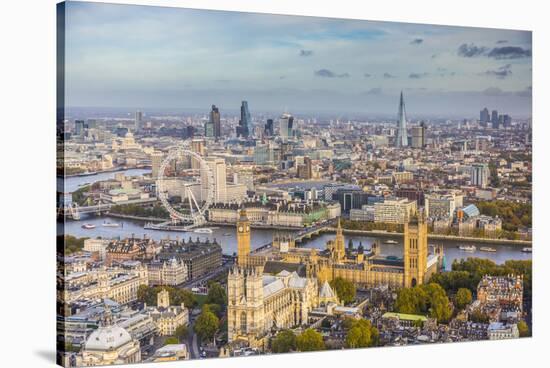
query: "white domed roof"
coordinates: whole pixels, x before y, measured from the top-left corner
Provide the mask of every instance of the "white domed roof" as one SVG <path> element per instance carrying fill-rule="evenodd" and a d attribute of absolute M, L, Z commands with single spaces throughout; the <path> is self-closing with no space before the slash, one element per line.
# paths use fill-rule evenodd
<path fill-rule="evenodd" d="M 111 325 L 107 326 L 101 326 L 96 330 L 90 334 L 85 344 L 85 350 L 106 351 L 113 350 L 118 348 L 131 341 L 132 339 L 129 333 L 122 327 L 115 325 Z"/>

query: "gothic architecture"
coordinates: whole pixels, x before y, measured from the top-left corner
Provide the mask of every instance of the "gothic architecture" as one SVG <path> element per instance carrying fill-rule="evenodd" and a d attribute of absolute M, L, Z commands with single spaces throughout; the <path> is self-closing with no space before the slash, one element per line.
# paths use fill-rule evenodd
<path fill-rule="evenodd" d="M 261 339 L 272 329 L 284 329 L 307 324 L 308 313 L 319 304 L 317 280 L 300 276 L 295 272 L 284 270 L 275 275 L 264 274 L 262 267 L 243 267 L 237 266 L 229 272 L 228 279 L 228 338 L 230 342 L 240 339 L 248 341 L 252 345 L 262 345 Z"/>
<path fill-rule="evenodd" d="M 328 240 L 326 250 L 296 247 L 293 239 L 284 235 L 275 235 L 272 247 L 251 253 L 250 242 L 250 225 L 244 208 L 239 214 L 237 225 L 237 259 L 236 266 L 230 270 L 228 277 L 228 339 L 230 343 L 239 340 L 244 340 L 253 346 L 262 346 L 270 332 L 307 324 L 309 313 L 319 306 L 338 305 L 338 298 L 328 283 L 339 276 L 360 286 L 387 285 L 394 288 L 409 287 L 423 283 L 442 266 L 443 252 L 442 246 L 436 247 L 430 255 L 427 239 L 427 225 L 424 219 L 413 214 L 409 223 L 405 225 L 403 257 L 381 256 L 378 243 L 374 243 L 369 251 L 361 245 L 356 249 L 346 248 L 343 230 L 339 222 L 334 240 Z"/>
<path fill-rule="evenodd" d="M 322 250 L 311 248 L 296 247 L 293 240 L 287 236 L 276 235 L 272 247 L 250 255 L 249 234 L 245 237 L 238 237 L 238 265 L 257 266 L 263 266 L 268 270 L 276 262 L 280 268 L 291 267 L 305 269 L 305 276 L 317 278 L 319 282 L 330 281 L 338 277 L 351 281 L 358 285 L 367 286 L 387 285 L 394 288 L 403 287 L 409 287 L 423 283 L 428 280 L 431 274 L 442 268 L 444 255 L 442 246 L 429 247 L 427 237 L 428 233 L 426 220 L 422 217 L 415 214 L 410 216 L 409 222 L 404 225 L 403 248 L 403 257 L 381 255 L 379 242 L 373 243 L 370 249 L 366 249 L 361 245 L 352 249 L 346 247 L 342 228 L 339 221 L 335 238 L 327 242 L 326 249 Z M 240 221 L 238 227 L 243 226 L 246 230 L 247 222 Z M 246 219 L 246 214 L 241 211 L 241 219 Z"/>

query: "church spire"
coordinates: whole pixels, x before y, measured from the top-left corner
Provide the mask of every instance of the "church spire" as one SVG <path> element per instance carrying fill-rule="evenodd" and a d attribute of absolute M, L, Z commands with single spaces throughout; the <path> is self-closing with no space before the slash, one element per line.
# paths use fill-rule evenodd
<path fill-rule="evenodd" d="M 345 254 L 345 241 L 341 224 L 341 220 L 339 217 L 337 226 L 336 235 L 334 242 L 334 248 L 336 255 L 338 259 L 344 258 Z"/>

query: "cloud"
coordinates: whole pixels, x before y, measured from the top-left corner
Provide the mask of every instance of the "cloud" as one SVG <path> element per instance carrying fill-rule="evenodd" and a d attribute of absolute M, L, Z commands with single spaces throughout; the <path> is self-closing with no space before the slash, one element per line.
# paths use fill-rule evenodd
<path fill-rule="evenodd" d="M 312 56 L 313 54 L 313 50 L 307 50 L 301 49 L 303 50 L 300 50 L 299 56 L 306 57 Z"/>
<path fill-rule="evenodd" d="M 488 57 L 499 59 L 515 59 L 527 57 L 531 57 L 533 52 L 529 49 L 525 49 L 521 47 L 511 46 L 505 46 L 503 47 L 498 47 L 494 48 L 489 52 Z"/>
<path fill-rule="evenodd" d="M 479 56 L 484 54 L 488 51 L 486 47 L 479 47 L 475 45 L 472 43 L 468 44 L 464 43 L 464 44 L 460 45 L 457 52 L 459 56 L 466 57 L 470 58 L 473 57 Z"/>
<path fill-rule="evenodd" d="M 509 42 L 506 40 L 499 40 L 495 43 L 499 44 L 503 44 Z"/>
<path fill-rule="evenodd" d="M 459 56 L 471 58 L 472 57 L 485 56 L 499 60 L 504 59 L 514 59 L 530 57 L 533 55 L 531 49 L 524 48 L 516 46 L 510 46 L 496 47 L 491 49 L 484 46 L 477 46 L 472 43 L 468 44 L 464 43 L 465 44 L 460 45 L 457 52 Z"/>
<path fill-rule="evenodd" d="M 414 39 L 409 43 L 413 45 L 418 45 L 422 44 L 424 40 L 421 38 L 415 38 L 417 39 Z"/>
<path fill-rule="evenodd" d="M 418 79 L 423 78 L 429 75 L 429 74 L 425 72 L 423 73 L 410 73 L 409 76 L 410 79 Z"/>
<path fill-rule="evenodd" d="M 499 96 L 503 94 L 503 92 L 500 88 L 496 87 L 490 87 L 482 91 L 482 94 L 488 96 Z"/>
<path fill-rule="evenodd" d="M 382 93 L 382 89 L 379 87 L 375 87 L 377 88 L 373 88 L 365 92 L 366 95 L 381 95 Z"/>
<path fill-rule="evenodd" d="M 371 76 L 372 75 L 368 73 L 364 73 L 364 77 L 366 78 L 370 78 Z"/>
<path fill-rule="evenodd" d="M 495 70 L 487 70 L 486 72 L 482 73 L 481 74 L 489 76 L 494 76 L 499 79 L 503 79 L 511 75 L 512 73 L 511 68 L 511 64 L 507 64 L 500 67 Z"/>
<path fill-rule="evenodd" d="M 383 75 L 383 76 L 385 79 L 389 79 L 396 78 L 396 76 L 391 74 L 387 72 L 386 71 Z"/>
<path fill-rule="evenodd" d="M 319 69 L 321 70 L 314 71 L 314 75 L 319 77 L 330 78 L 346 78 L 350 77 L 350 74 L 346 72 L 344 73 L 338 74 L 330 70 L 326 69 Z"/>

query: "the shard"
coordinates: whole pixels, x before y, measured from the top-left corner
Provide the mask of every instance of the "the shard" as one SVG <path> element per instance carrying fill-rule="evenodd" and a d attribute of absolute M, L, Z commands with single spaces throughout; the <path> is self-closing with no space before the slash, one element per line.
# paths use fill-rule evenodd
<path fill-rule="evenodd" d="M 406 147 L 408 144 L 407 130 L 406 123 L 406 118 L 405 105 L 403 95 L 401 91 L 399 106 L 398 115 L 398 127 L 396 143 L 396 147 Z"/>

